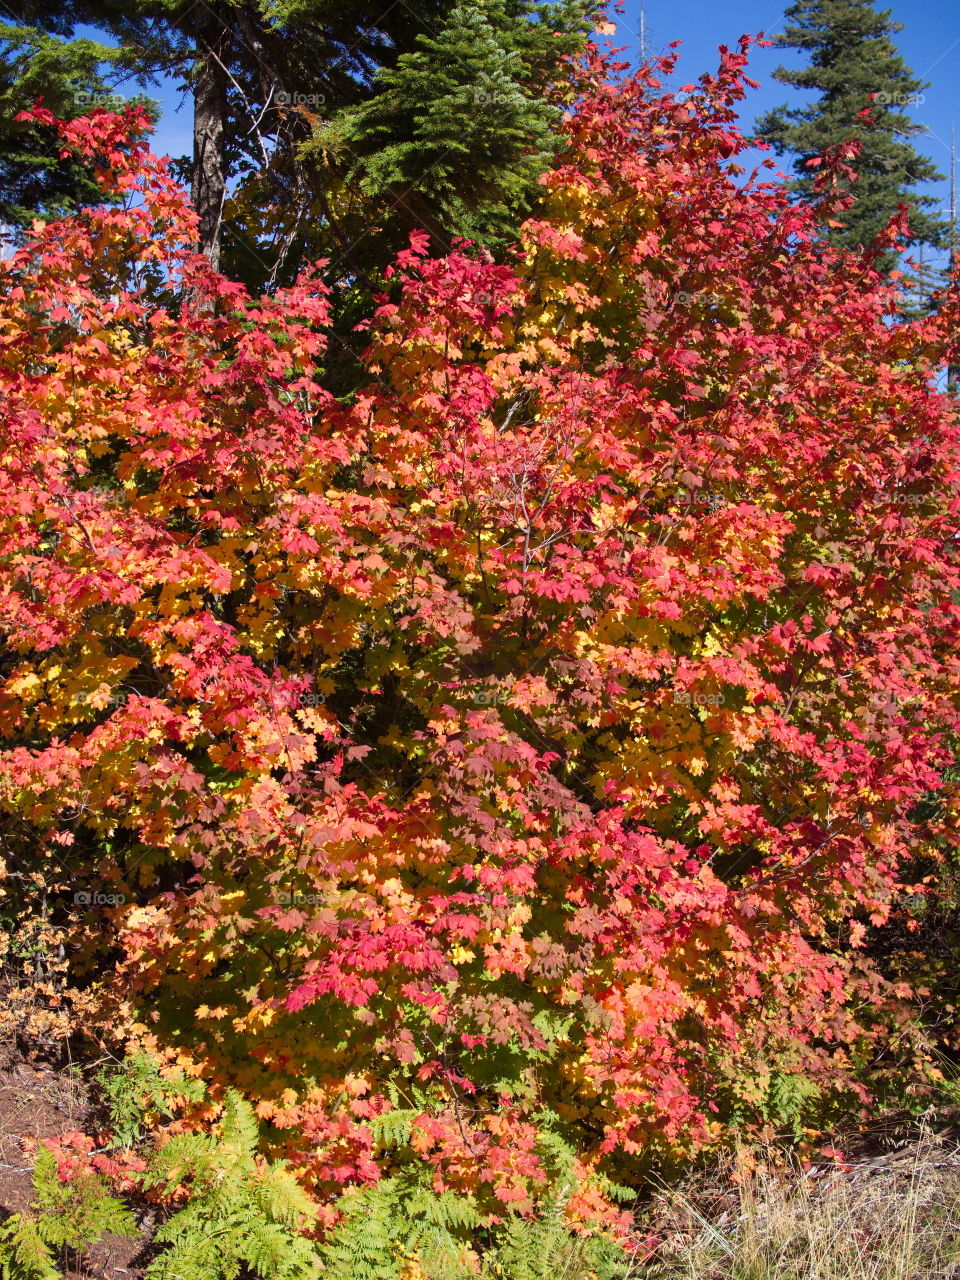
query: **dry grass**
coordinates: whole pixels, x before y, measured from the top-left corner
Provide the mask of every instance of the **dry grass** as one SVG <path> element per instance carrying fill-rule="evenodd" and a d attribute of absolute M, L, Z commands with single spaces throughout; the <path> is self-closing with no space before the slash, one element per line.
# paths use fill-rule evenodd
<path fill-rule="evenodd" d="M 658 1197 L 653 1216 L 660 1243 L 640 1274 L 646 1280 L 935 1280 L 960 1279 L 960 1159 L 928 1141 L 922 1141 L 903 1159 L 873 1161 L 849 1171 L 819 1169 L 812 1175 L 797 1167 L 785 1168 L 739 1159 L 719 1187 L 692 1189 L 685 1194 L 665 1189 Z"/>

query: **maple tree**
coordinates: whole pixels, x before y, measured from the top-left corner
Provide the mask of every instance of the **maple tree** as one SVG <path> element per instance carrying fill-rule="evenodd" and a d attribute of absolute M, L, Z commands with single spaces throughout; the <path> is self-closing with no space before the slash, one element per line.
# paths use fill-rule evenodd
<path fill-rule="evenodd" d="M 957 730 L 957 424 L 936 375 L 955 354 L 956 297 L 915 323 L 892 323 L 896 292 L 869 254 L 842 253 L 814 230 L 843 201 L 844 148 L 825 161 L 819 208 L 796 208 L 781 184 L 736 168 L 747 40 L 680 100 L 661 90 L 656 65 L 628 78 L 594 49 L 580 67 L 583 89 L 517 261 L 503 266 L 466 243 L 435 259 L 415 234 L 367 331 L 366 379 L 353 396 L 334 398 L 320 376 L 329 312 L 318 269 L 271 298 L 253 298 L 195 254 L 195 215 L 144 137 L 145 115 L 96 113 L 63 124 L 35 111 L 122 201 L 42 226 L 0 270 L 1 564 L 0 795 L 8 869 L 20 894 L 61 890 L 105 1029 L 170 1065 L 252 1099 L 279 1156 L 294 1160 L 331 1223 L 337 1190 L 413 1169 L 487 1207 L 529 1209 L 549 1179 L 552 1141 L 576 1151 L 571 1222 L 621 1221 L 607 1178 L 634 1182 L 645 1160 L 710 1145 L 735 1124 L 768 1120 L 790 1087 L 864 1095 L 861 1071 L 907 990 L 885 984 L 865 960 L 866 931 L 891 915 L 926 830 L 910 817 L 919 798 L 941 791 Z"/>

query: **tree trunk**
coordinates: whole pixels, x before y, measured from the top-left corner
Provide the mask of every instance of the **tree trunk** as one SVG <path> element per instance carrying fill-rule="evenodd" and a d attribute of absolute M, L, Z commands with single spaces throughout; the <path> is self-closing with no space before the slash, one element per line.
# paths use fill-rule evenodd
<path fill-rule="evenodd" d="M 223 137 L 227 107 L 227 62 L 229 34 L 226 22 L 221 19 L 218 6 L 212 2 L 198 4 L 193 12 L 196 16 L 197 55 L 194 70 L 194 112 L 192 188 L 192 201 L 199 218 L 200 248 L 216 271 L 220 267 L 220 233 L 226 181 Z"/>

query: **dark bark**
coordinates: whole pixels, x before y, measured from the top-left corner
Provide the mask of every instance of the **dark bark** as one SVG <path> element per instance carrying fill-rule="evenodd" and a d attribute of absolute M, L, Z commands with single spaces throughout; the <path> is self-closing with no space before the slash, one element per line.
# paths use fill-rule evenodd
<path fill-rule="evenodd" d="M 202 2 L 195 6 L 197 54 L 194 69 L 194 145 L 192 179 L 192 200 L 199 219 L 199 246 L 215 269 L 219 269 L 221 225 L 226 183 L 226 168 L 224 154 L 224 135 L 227 110 L 227 76 L 229 28 L 220 15 L 218 4 Z"/>

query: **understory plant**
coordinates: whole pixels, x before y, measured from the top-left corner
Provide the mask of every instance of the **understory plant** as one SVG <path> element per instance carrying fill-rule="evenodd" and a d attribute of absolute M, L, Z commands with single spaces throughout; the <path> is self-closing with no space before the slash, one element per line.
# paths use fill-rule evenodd
<path fill-rule="evenodd" d="M 121 1200 L 111 1194 L 105 1180 L 96 1172 L 84 1171 L 67 1183 L 59 1177 L 56 1157 L 45 1146 L 38 1151 L 33 1171 L 34 1201 L 29 1211 L 11 1214 L 0 1226 L 0 1276 L 5 1280 L 61 1280 L 60 1264 L 66 1265 L 72 1256 L 83 1256 L 89 1247 L 108 1233 L 121 1236 L 136 1236 L 138 1228 L 133 1216 Z"/>

